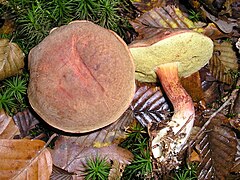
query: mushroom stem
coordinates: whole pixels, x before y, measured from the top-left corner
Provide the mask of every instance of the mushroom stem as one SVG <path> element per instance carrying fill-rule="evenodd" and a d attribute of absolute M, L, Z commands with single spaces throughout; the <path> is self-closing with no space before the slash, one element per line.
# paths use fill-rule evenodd
<path fill-rule="evenodd" d="M 159 78 L 163 88 L 166 94 L 173 105 L 174 109 L 174 114 L 171 119 L 164 128 L 159 131 L 157 135 L 152 142 L 152 150 L 154 158 L 160 158 L 160 161 L 165 161 L 166 163 L 170 161 L 178 162 L 177 155 L 182 149 L 186 144 L 188 138 L 192 129 L 195 115 L 194 106 L 193 102 L 191 98 L 181 84 L 178 75 L 178 63 L 169 63 L 158 66 L 155 71 Z"/>
<path fill-rule="evenodd" d="M 156 72 L 163 88 L 174 108 L 174 112 L 175 112 L 172 118 L 172 121 L 177 121 L 180 125 L 184 125 L 183 120 L 188 120 L 189 117 L 194 116 L 195 112 L 194 111 L 194 105 L 192 99 L 188 94 L 181 84 L 178 75 L 178 63 L 168 63 L 166 64 L 160 65 L 156 70 Z M 176 127 L 177 131 L 181 128 L 180 127 Z"/>

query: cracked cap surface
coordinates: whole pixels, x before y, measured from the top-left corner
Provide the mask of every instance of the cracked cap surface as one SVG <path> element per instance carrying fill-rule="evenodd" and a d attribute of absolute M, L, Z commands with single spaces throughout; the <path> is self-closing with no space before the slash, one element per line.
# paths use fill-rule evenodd
<path fill-rule="evenodd" d="M 76 22 L 54 29 L 41 43 L 32 49 L 29 55 L 30 81 L 28 89 L 28 95 L 30 104 L 40 117 L 55 128 L 68 132 L 79 133 L 95 130 L 110 124 L 118 119 L 128 107 L 133 97 L 135 90 L 134 64 L 131 55 L 127 46 L 121 38 L 113 32 L 87 21 L 76 21 Z"/>

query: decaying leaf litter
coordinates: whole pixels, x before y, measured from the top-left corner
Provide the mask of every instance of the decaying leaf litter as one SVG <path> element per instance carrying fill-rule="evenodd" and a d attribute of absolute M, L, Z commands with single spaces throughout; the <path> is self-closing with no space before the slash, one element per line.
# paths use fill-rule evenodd
<path fill-rule="evenodd" d="M 174 2 L 168 1 L 125 1 L 121 6 L 120 10 L 116 11 L 118 16 L 114 16 L 117 20 L 120 16 L 127 18 L 116 22 L 123 29 L 117 29 L 112 26 L 104 26 L 116 32 L 129 44 L 135 41 L 145 41 L 151 38 L 165 36 L 172 32 L 187 31 L 200 33 L 215 42 L 212 56 L 208 63 L 191 76 L 181 79 L 181 83 L 193 100 L 195 116 L 194 123 L 189 139 L 177 154 L 173 161 L 168 161 L 166 166 L 161 158 L 156 158 L 153 154 L 154 149 L 151 145 L 155 136 L 165 128 L 174 113 L 174 108 L 165 93 L 166 89 L 164 89 L 159 81 L 150 83 L 136 81 L 136 91 L 128 110 L 113 124 L 95 131 L 83 134 L 70 134 L 53 129 L 38 116 L 30 106 L 24 112 L 22 103 L 26 101 L 26 90 L 24 84 L 21 80 L 28 81 L 29 77 L 27 68 L 21 68 L 25 52 L 25 62 L 29 61 L 28 54 L 30 49 L 38 44 L 49 32 L 52 27 L 48 25 L 41 36 L 36 30 L 35 37 L 40 37 L 39 42 L 34 44 L 34 39 L 29 36 L 26 40 L 31 40 L 31 44 L 21 42 L 21 34 L 16 26 L 19 22 L 9 10 L 8 4 L 15 1 L 1 1 L 2 25 L 0 30 L 2 38 L 1 76 L 1 108 L 9 113 L 1 112 L 1 142 L 6 149 L 10 145 L 14 152 L 10 154 L 16 166 L 2 166 L 0 170 L 4 177 L 21 177 L 28 178 L 26 172 L 37 172 L 33 174 L 40 179 L 48 178 L 51 172 L 51 179 L 93 178 L 112 179 L 161 179 L 165 178 L 174 179 L 186 178 L 205 179 L 211 178 L 216 179 L 237 178 L 239 174 L 239 111 L 240 107 L 239 84 L 239 6 L 237 1 L 212 1 L 204 1 Z M 78 19 L 86 19 L 103 26 L 95 16 L 100 9 L 88 11 L 89 15 Z M 23 156 L 23 151 L 20 147 L 28 144 L 35 151 L 25 160 Z M 101 1 L 101 11 L 111 6 L 115 8 L 119 1 Z M 31 7 L 37 11 L 44 12 L 44 6 L 40 1 Z M 62 26 L 75 19 L 71 12 L 71 18 L 59 22 L 53 26 Z M 50 143 L 44 144 L 53 133 L 56 141 L 50 144 L 51 149 L 46 147 Z M 154 145 L 170 149 L 162 138 Z M 2 154 L 3 165 L 9 165 L 7 152 Z M 42 139 L 40 147 L 35 147 L 36 142 L 25 139 Z M 127 19 L 133 27 L 120 25 L 120 24 Z M 22 79 L 9 80 L 4 78 L 16 75 Z M 34 163 L 41 164 L 43 169 L 34 169 Z M 92 170 L 97 167 L 103 168 L 94 174 Z M 77 1 L 71 1 L 71 6 L 65 7 L 73 7 Z M 54 21 L 46 19 L 45 24 L 49 23 Z M 172 134 L 168 133 L 167 139 L 171 139 Z M 46 173 L 43 177 L 39 176 L 42 172 Z M 12 170 L 10 175 L 6 169 Z M 46 156 L 44 162 L 42 156 Z M 84 3 L 79 8 L 84 7 Z M 190 168 L 194 168 L 194 172 Z"/>

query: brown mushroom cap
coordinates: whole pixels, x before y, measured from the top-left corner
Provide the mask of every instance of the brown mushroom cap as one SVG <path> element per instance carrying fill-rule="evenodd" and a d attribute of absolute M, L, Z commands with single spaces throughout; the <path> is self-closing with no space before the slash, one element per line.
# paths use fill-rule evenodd
<path fill-rule="evenodd" d="M 34 110 L 48 123 L 54 127 L 67 132 L 80 133 L 95 130 L 110 124 L 118 119 L 128 107 L 133 97 L 135 90 L 134 64 L 130 53 L 127 46 L 121 38 L 113 32 L 87 21 L 76 21 L 68 25 L 62 26 L 56 29 L 38 45 L 32 49 L 29 55 L 30 81 L 28 91 L 28 95 L 30 103 Z"/>
<path fill-rule="evenodd" d="M 169 34 L 160 34 L 147 39 L 139 40 L 132 43 L 129 47 L 134 59 L 136 71 L 136 79 L 143 82 L 157 82 L 157 77 L 155 71 L 158 66 L 162 64 L 174 62 L 179 62 L 179 66 L 178 69 L 180 77 L 186 77 L 197 71 L 202 67 L 207 64 L 212 55 L 213 49 L 213 43 L 211 39 L 199 33 L 192 31 L 180 31 L 176 32 L 169 32 Z"/>

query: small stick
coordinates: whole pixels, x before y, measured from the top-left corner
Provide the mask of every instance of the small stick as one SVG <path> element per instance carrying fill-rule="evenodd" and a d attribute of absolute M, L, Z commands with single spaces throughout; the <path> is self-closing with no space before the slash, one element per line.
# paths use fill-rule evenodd
<path fill-rule="evenodd" d="M 51 142 L 54 138 L 58 136 L 58 134 L 54 133 L 49 139 L 46 143 L 42 149 L 46 148 Z"/>
<path fill-rule="evenodd" d="M 204 130 L 210 123 L 213 118 L 228 105 L 232 103 L 232 100 L 233 102 L 236 97 L 237 97 L 238 89 L 234 89 L 231 94 L 227 101 L 224 102 L 221 107 L 212 114 L 207 121 L 199 131 L 196 136 L 195 136 L 193 140 L 191 140 L 189 144 L 192 145 L 193 145 L 197 138 L 201 135 L 202 135 L 202 134 Z M 236 86 L 240 86 L 240 79 L 239 79 L 236 85 Z"/>

